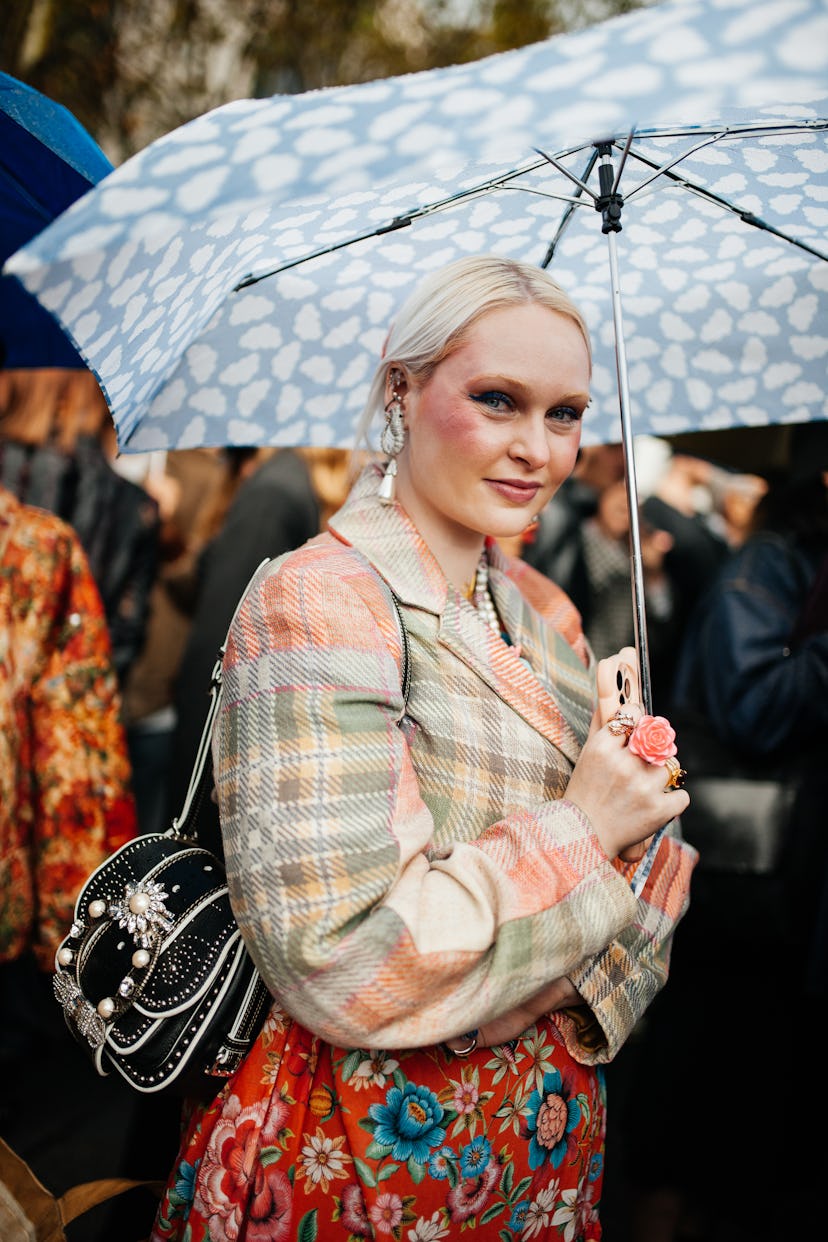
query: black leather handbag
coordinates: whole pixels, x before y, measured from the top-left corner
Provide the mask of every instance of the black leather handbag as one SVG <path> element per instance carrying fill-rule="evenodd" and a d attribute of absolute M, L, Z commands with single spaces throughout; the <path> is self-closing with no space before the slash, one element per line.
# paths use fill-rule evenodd
<path fill-rule="evenodd" d="M 199 809 L 212 790 L 211 735 L 220 700 L 223 646 L 213 669 L 210 704 L 184 807 L 167 832 L 140 835 L 117 850 L 91 874 L 77 897 L 72 928 L 56 952 L 54 990 L 72 1034 L 89 1051 L 101 1076 L 117 1071 L 140 1093 L 174 1090 L 183 1095 L 212 1093 L 237 1068 L 262 1026 L 272 999 L 246 948 L 231 908 L 223 860 L 197 841 Z"/>

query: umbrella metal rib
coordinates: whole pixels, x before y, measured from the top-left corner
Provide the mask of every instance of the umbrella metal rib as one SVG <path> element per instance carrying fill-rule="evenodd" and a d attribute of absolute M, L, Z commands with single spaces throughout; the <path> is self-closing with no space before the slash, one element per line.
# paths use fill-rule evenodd
<path fill-rule="evenodd" d="M 578 203 L 577 199 L 571 196 L 541 190 L 534 187 L 514 186 L 509 183 L 520 177 L 540 169 L 549 161 L 549 157 L 545 157 L 458 191 L 434 202 L 415 206 L 395 216 L 388 222 L 338 242 L 322 247 L 260 273 L 247 275 L 234 286 L 232 291 L 236 292 L 313 260 L 365 241 L 409 226 L 415 221 L 451 208 L 458 203 L 481 197 L 500 189 L 512 189 L 565 203 Z"/>
<path fill-rule="evenodd" d="M 657 162 L 634 148 L 631 153 L 634 159 L 654 170 L 653 175 L 633 189 L 627 196 L 627 200 L 639 195 L 660 176 L 664 176 L 677 185 L 705 200 L 730 212 L 747 224 L 771 233 L 817 258 L 828 261 L 828 254 L 776 227 L 750 211 L 744 209 L 722 196 L 672 171 L 674 166 L 693 152 L 686 152 L 668 164 L 659 166 Z M 701 146 L 710 144 L 701 144 L 692 151 L 698 150 Z"/>

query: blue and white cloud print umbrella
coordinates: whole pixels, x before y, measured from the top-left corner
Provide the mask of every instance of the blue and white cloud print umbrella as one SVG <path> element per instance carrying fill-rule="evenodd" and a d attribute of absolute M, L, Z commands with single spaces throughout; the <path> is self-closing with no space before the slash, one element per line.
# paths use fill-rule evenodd
<path fill-rule="evenodd" d="M 620 284 L 636 431 L 653 433 L 825 417 L 827 172 L 824 95 L 828 92 L 828 11 L 825 0 L 672 0 L 580 31 L 470 64 L 354 86 L 226 105 L 168 134 L 128 161 L 12 259 L 7 267 L 57 317 L 105 388 L 123 451 L 239 443 L 350 445 L 371 372 L 395 308 L 424 272 L 464 253 L 495 251 L 542 263 L 562 224 L 550 269 L 587 312 L 596 344 L 594 403 L 584 428 L 584 443 L 620 438 L 611 284 Z M 536 153 L 542 151 L 583 179 L 599 138 L 611 138 L 614 167 L 630 132 L 636 131 L 618 186 L 624 202 L 617 244 L 620 277 L 611 281 L 601 219 L 584 191 Z M 716 199 L 777 226 L 785 238 L 746 224 Z M 668 172 L 653 178 L 653 168 L 674 161 Z"/>
<path fill-rule="evenodd" d="M 628 470 L 634 615 L 644 706 L 649 709 L 649 678 L 632 432 L 657 434 L 828 418 L 828 144 L 828 8 L 825 0 L 670 0 L 585 30 L 474 63 L 356 86 L 227 105 L 167 135 L 131 159 L 9 261 L 6 267 L 54 314 L 102 383 L 123 451 L 234 444 L 352 446 L 372 371 L 396 308 L 424 273 L 464 254 L 494 252 L 548 265 L 586 312 L 595 345 L 593 401 L 584 425 L 583 443 L 624 440 Z M 640 892 L 653 853 L 637 869 L 634 886 Z"/>

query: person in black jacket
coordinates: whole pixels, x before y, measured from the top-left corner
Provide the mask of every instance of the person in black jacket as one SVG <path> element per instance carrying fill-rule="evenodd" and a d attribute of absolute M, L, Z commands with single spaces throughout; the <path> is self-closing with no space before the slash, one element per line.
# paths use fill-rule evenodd
<path fill-rule="evenodd" d="M 769 488 L 755 510 L 753 530 L 731 554 L 690 618 L 681 651 L 670 716 L 680 736 L 691 804 L 682 819 L 682 832 L 700 851 L 689 911 L 673 954 L 670 989 L 651 1007 L 639 1041 L 624 1120 L 631 1181 L 640 1193 L 639 1218 L 630 1242 L 682 1242 L 687 1236 L 717 1242 L 775 1242 L 782 1237 L 817 1237 L 825 1225 L 822 1189 L 812 1171 L 823 1167 L 828 1153 L 823 1128 L 810 1135 L 803 1118 L 823 1116 L 828 1102 L 824 1075 L 807 1053 L 821 1030 L 828 993 L 828 838 L 825 831 L 825 760 L 828 753 L 828 422 L 792 426 L 785 472 L 768 472 Z M 764 813 L 764 789 L 777 787 L 792 794 L 784 818 Z M 725 798 L 733 801 L 728 813 L 719 812 Z"/>

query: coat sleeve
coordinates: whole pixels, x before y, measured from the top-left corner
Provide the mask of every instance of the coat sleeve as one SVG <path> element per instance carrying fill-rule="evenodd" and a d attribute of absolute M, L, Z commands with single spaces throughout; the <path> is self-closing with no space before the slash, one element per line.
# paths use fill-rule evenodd
<path fill-rule="evenodd" d="M 674 820 L 665 831 L 632 920 L 605 948 L 588 958 L 568 974 L 570 979 L 586 1003 L 580 1010 L 563 1011 L 555 1017 L 571 1055 L 581 1062 L 604 1063 L 611 1060 L 621 1048 L 635 1025 L 667 981 L 674 932 L 677 925 L 688 909 L 690 877 L 698 858 L 697 851 L 682 840 L 678 823 Z M 631 881 L 636 864 L 626 866 L 616 859 L 616 868 Z"/>
<path fill-rule="evenodd" d="M 431 850 L 434 823 L 423 801 L 399 719 L 403 711 L 396 621 L 373 573 L 346 579 L 304 563 L 299 571 L 289 559 L 279 572 L 268 575 L 247 600 L 233 630 L 225 664 L 224 701 L 214 741 L 215 770 L 233 908 L 255 961 L 280 1004 L 311 1030 L 336 1045 L 379 1047 L 425 1046 L 479 1025 L 535 994 L 542 985 L 582 966 L 626 932 L 631 954 L 638 906 L 626 878 L 608 860 L 584 816 L 565 800 L 545 801 L 507 817 L 440 856 Z M 607 971 L 628 965 L 621 952 Z"/>

